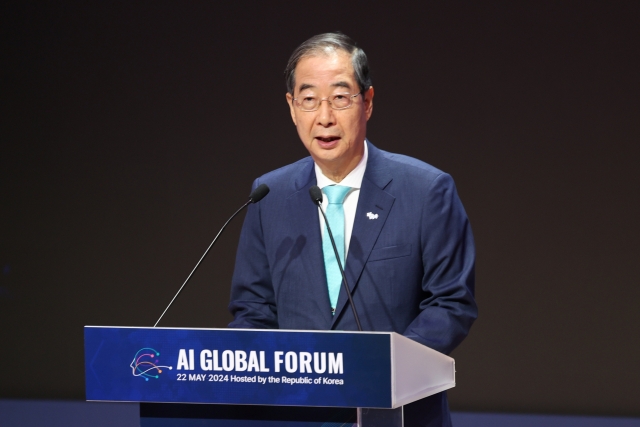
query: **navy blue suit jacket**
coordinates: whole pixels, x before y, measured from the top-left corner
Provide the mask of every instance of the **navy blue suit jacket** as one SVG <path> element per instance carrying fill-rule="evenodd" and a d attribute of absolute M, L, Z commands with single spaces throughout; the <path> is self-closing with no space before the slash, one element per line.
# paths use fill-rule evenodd
<path fill-rule="evenodd" d="M 419 160 L 379 150 L 368 142 L 368 161 L 361 188 L 345 268 L 346 277 L 364 330 L 397 332 L 447 355 L 464 339 L 477 315 L 474 293 L 474 273 L 475 249 L 469 221 L 449 175 Z M 266 182 L 272 192 L 260 202 L 249 206 L 240 238 L 232 284 L 230 310 L 234 317 L 230 327 L 326 330 L 358 330 L 345 291 L 341 288 L 335 315 L 331 313 L 324 266 L 318 209 L 309 196 L 309 188 L 316 184 L 313 159 L 307 158 L 264 175 L 254 182 L 254 187 Z M 444 401 L 435 405 L 447 407 Z"/>

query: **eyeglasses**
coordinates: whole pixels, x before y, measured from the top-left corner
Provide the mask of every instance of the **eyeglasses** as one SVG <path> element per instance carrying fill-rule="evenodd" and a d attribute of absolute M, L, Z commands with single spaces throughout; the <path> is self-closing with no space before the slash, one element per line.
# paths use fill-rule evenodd
<path fill-rule="evenodd" d="M 310 112 L 318 110 L 322 102 L 326 100 L 332 109 L 337 110 L 341 110 L 349 108 L 353 105 L 353 99 L 362 93 L 361 92 L 354 95 L 348 93 L 338 93 L 325 98 L 319 98 L 312 95 L 303 96 L 302 98 L 297 98 L 293 99 L 296 105 L 304 112 Z"/>

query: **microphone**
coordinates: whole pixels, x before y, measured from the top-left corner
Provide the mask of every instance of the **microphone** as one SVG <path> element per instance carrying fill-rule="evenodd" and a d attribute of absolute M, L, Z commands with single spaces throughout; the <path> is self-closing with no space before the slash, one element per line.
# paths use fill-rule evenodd
<path fill-rule="evenodd" d="M 260 184 L 249 196 L 249 200 L 243 205 L 227 220 L 204 253 L 187 278 L 183 284 L 155 323 L 153 327 L 156 327 L 160 321 L 176 299 L 201 263 L 226 227 L 236 215 L 251 203 L 256 203 L 263 199 L 270 191 L 269 187 L 265 184 Z"/>
<path fill-rule="evenodd" d="M 346 277 L 339 255 L 327 218 L 322 208 L 321 203 L 323 199 L 323 195 L 322 192 L 318 186 L 313 186 L 308 190 L 313 203 L 317 205 L 324 219 L 327 229 L 342 277 L 345 290 L 359 331 L 363 331 L 361 325 L 354 302 L 353 301 L 350 289 L 348 285 Z"/>
<path fill-rule="evenodd" d="M 263 199 L 270 191 L 269 187 L 265 184 L 261 184 L 250 194 L 249 198 L 249 202 L 248 202 L 239 209 L 242 209 L 248 205 L 250 203 L 256 203 Z"/>

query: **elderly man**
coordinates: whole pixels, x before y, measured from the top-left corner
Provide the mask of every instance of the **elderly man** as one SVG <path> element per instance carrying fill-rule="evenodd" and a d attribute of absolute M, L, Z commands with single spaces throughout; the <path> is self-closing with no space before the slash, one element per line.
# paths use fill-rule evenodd
<path fill-rule="evenodd" d="M 394 331 L 443 353 L 449 353 L 464 339 L 477 315 L 474 293 L 474 243 L 468 219 L 449 175 L 419 160 L 379 150 L 366 139 L 366 125 L 372 114 L 374 92 L 365 53 L 348 37 L 339 33 L 317 35 L 303 43 L 292 54 L 286 69 L 287 98 L 294 126 L 311 156 L 257 178 L 253 188 L 265 182 L 271 189 L 271 195 L 259 204 L 250 206 L 242 229 L 232 284 L 230 310 L 234 317 L 230 327 L 326 330 L 356 330 L 356 321 L 352 312 L 323 219 L 309 196 L 309 188 L 316 185 L 323 190 L 323 209 L 330 209 L 329 220 L 344 267 L 347 281 L 364 330 L 375 331 Z M 450 419 L 446 393 L 440 393 L 405 406 L 405 420 L 420 426 L 449 426 Z"/>

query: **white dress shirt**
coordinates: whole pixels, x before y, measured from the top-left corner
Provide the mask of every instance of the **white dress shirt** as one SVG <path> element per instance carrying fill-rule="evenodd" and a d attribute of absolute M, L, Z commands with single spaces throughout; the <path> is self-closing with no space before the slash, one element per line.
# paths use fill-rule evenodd
<path fill-rule="evenodd" d="M 356 213 L 360 190 L 367 163 L 368 155 L 368 148 L 365 140 L 364 149 L 364 154 L 362 158 L 355 168 L 339 183 L 334 182 L 323 174 L 319 166 L 315 163 L 315 169 L 317 185 L 320 189 L 332 185 L 339 185 L 353 188 L 347 194 L 343 202 L 343 206 L 345 215 L 345 228 L 344 232 L 345 240 L 345 261 L 346 261 Z M 321 235 L 324 240 L 324 219 L 319 211 L 318 213 L 320 219 Z M 323 194 L 322 207 L 326 212 L 328 202 L 328 198 Z"/>

